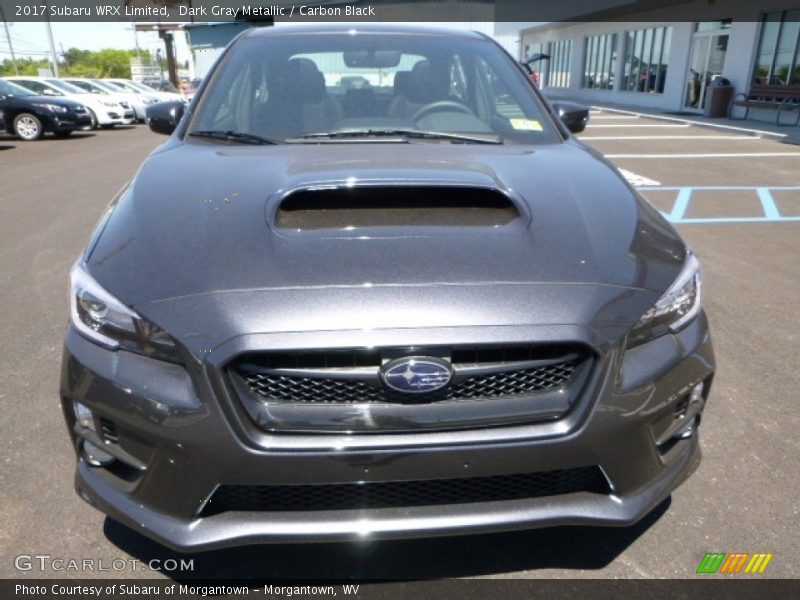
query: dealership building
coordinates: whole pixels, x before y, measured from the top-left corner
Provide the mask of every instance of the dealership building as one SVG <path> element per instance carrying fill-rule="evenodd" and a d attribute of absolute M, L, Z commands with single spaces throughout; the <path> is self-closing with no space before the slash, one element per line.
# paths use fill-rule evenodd
<path fill-rule="evenodd" d="M 681 113 L 702 113 L 708 104 L 711 87 L 727 78 L 736 93 L 749 93 L 756 86 L 760 99 L 800 97 L 800 2 L 789 0 L 766 0 L 733 6 L 724 0 L 699 2 L 661 2 L 662 9 L 635 14 L 615 14 L 609 18 L 588 13 L 571 15 L 570 22 L 531 23 L 498 23 L 498 31 L 507 34 L 511 29 L 518 34 L 519 58 L 528 58 L 538 53 L 550 56 L 532 64 L 543 90 L 549 97 L 566 97 L 592 104 L 612 104 Z M 763 107 L 751 110 L 749 117 L 756 120 L 775 120 L 776 109 Z M 797 108 L 786 118 L 781 122 L 793 123 L 797 117 Z M 743 114 L 742 109 L 736 109 L 736 117 Z"/>

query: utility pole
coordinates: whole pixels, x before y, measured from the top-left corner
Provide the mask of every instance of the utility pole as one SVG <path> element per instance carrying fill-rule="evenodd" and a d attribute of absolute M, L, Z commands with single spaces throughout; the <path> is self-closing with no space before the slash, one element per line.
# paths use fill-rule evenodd
<path fill-rule="evenodd" d="M 60 77 L 59 73 L 58 60 L 56 52 L 54 40 L 52 32 L 51 22 L 49 18 L 49 8 L 47 2 L 45 2 L 46 11 L 46 15 L 48 15 L 46 19 L 46 26 L 52 59 L 54 71 L 54 78 L 59 78 Z"/>
<path fill-rule="evenodd" d="M 15 75 L 19 75 L 17 64 L 12 42 L 11 36 L 8 25 L 2 5 L 0 5 L 0 18 L 3 22 L 11 56 Z"/>

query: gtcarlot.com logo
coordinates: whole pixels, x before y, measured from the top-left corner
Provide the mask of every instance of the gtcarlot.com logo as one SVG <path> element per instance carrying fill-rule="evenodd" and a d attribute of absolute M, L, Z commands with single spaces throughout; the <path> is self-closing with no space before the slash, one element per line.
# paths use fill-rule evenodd
<path fill-rule="evenodd" d="M 764 572 L 773 557 L 773 553 L 734 553 L 714 552 L 712 553 L 706 553 L 700 564 L 697 568 L 696 573 L 703 574 L 760 574 Z"/>
<path fill-rule="evenodd" d="M 154 559 L 143 561 L 131 558 L 115 558 L 111 559 L 93 558 L 77 558 L 55 557 L 48 554 L 21 554 L 14 557 L 14 566 L 18 571 L 89 572 L 126 571 L 134 572 L 139 571 L 194 571 L 194 559 Z"/>

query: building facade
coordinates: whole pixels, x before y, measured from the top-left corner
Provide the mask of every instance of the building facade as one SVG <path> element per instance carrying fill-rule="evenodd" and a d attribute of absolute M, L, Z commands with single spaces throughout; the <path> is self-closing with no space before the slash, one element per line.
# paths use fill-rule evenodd
<path fill-rule="evenodd" d="M 664 10 L 625 16 L 626 20 L 542 23 L 519 27 L 520 60 L 538 53 L 550 56 L 533 64 L 541 86 L 549 97 L 567 97 L 588 103 L 613 104 L 678 112 L 702 113 L 708 101 L 708 89 L 718 78 L 725 77 L 734 87 L 736 93 L 749 92 L 754 85 L 783 91 L 795 89 L 800 99 L 800 4 L 795 0 L 762 0 L 743 13 L 739 7 L 733 19 L 726 11 L 726 2 L 704 3 L 693 11 Z M 750 115 L 755 119 L 774 118 L 775 110 L 753 110 Z M 677 20 L 682 15 L 692 14 L 693 21 Z"/>

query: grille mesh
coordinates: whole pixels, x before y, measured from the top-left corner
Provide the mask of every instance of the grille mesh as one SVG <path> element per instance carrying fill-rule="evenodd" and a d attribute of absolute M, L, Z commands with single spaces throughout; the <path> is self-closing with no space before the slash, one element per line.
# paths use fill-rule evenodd
<path fill-rule="evenodd" d="M 576 359 L 568 361 L 526 369 L 474 376 L 433 393 L 412 395 L 398 393 L 359 381 L 323 378 L 289 377 L 262 371 L 252 366 L 241 366 L 237 370 L 251 393 L 265 401 L 283 403 L 398 403 L 464 400 L 530 394 L 558 387 L 568 381 L 578 367 L 580 360 Z"/>
<path fill-rule="evenodd" d="M 459 504 L 522 499 L 582 492 L 610 494 L 609 483 L 598 466 L 571 469 L 533 473 L 465 478 L 358 483 L 302 485 L 223 485 L 217 488 L 201 512 L 201 516 L 209 516 L 229 511 L 269 511 L 276 512 L 368 509 Z"/>

